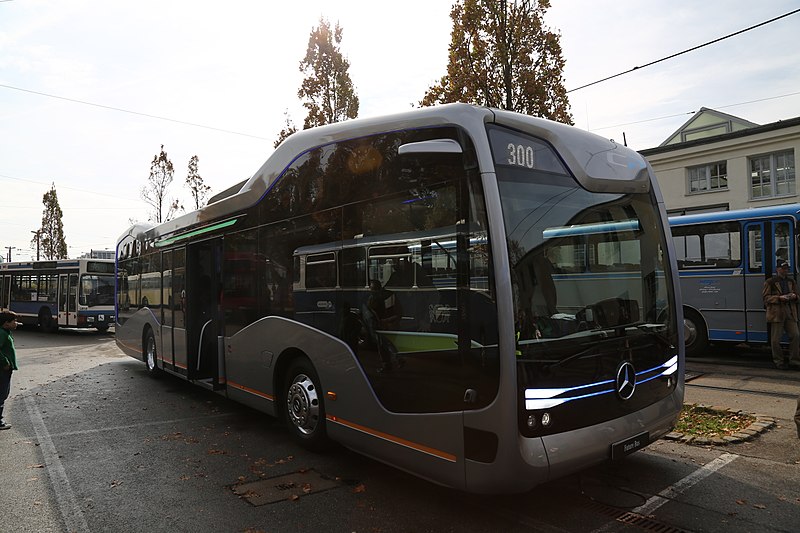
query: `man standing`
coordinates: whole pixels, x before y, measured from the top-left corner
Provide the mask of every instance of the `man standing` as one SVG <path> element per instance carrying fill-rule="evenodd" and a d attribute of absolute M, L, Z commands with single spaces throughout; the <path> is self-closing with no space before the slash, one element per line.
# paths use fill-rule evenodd
<path fill-rule="evenodd" d="M 780 343 L 783 332 L 787 332 L 790 342 L 790 367 L 800 370 L 800 335 L 798 331 L 798 296 L 796 282 L 788 277 L 789 263 L 784 260 L 777 260 L 776 275 L 766 280 L 763 287 L 762 295 L 766 311 L 766 319 L 770 327 L 770 338 L 773 361 L 777 369 L 788 369 Z"/>

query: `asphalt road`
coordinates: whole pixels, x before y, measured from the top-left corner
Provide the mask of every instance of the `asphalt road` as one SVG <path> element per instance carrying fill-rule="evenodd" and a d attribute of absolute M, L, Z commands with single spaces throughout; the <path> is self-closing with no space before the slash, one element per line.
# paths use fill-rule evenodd
<path fill-rule="evenodd" d="M 1 532 L 255 532 L 327 531 L 334 532 L 713 531 L 796 531 L 800 516 L 800 443 L 788 418 L 779 417 L 777 426 L 748 444 L 701 447 L 660 440 L 622 463 L 605 465 L 539 487 L 523 495 L 486 497 L 466 494 L 437 486 L 339 447 L 319 455 L 295 447 L 284 428 L 271 418 L 174 378 L 151 379 L 142 364 L 119 353 L 110 334 L 70 331 L 48 334 L 23 329 L 15 333 L 21 370 L 13 376 L 12 397 L 5 406 L 12 429 L 0 433 Z M 716 367 L 713 359 L 704 366 L 703 378 L 719 384 L 731 367 Z M 754 372 L 741 365 L 735 381 L 764 370 L 756 353 Z M 780 384 L 784 377 L 770 374 L 766 377 Z M 796 382 L 800 391 L 799 375 L 784 378 Z"/>

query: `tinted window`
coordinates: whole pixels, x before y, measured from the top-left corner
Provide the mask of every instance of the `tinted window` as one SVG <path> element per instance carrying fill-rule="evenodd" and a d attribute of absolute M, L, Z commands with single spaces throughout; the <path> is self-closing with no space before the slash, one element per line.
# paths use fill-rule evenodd
<path fill-rule="evenodd" d="M 427 198 L 428 187 L 439 182 L 456 178 L 455 172 L 462 168 L 462 156 L 458 154 L 444 154 L 413 156 L 399 156 L 396 151 L 401 144 L 434 139 L 459 139 L 456 128 L 430 128 L 424 129 L 390 133 L 345 141 L 316 148 L 300 155 L 277 181 L 267 195 L 268 201 L 262 203 L 261 208 L 264 221 L 272 221 L 301 215 L 310 212 L 353 203 L 367 201 L 387 194 L 417 190 L 420 198 Z"/>
<path fill-rule="evenodd" d="M 498 384 L 497 329 L 484 201 L 470 141 L 455 128 L 435 128 L 390 133 L 323 146 L 300 155 L 259 205 L 258 249 L 259 264 L 270 264 L 267 280 L 271 313 L 291 318 L 339 338 L 349 346 L 386 409 L 398 412 L 440 412 L 484 407 L 495 398 Z M 433 139 L 454 139 L 464 149 L 462 154 L 421 153 L 397 155 L 399 145 Z M 245 249 L 254 252 L 246 237 L 225 236 L 225 248 L 232 253 Z M 253 319 L 226 317 L 228 335 Z M 464 403 L 465 392 L 472 388 L 473 403 Z M 386 363 L 393 365 L 392 372 L 378 372 Z M 251 280 L 248 291 L 258 290 L 259 282 Z M 242 301 L 239 309 L 254 306 Z"/>

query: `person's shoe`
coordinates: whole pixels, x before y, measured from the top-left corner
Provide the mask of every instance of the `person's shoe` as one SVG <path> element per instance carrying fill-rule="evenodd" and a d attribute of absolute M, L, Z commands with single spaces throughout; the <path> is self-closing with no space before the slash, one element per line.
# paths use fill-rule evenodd
<path fill-rule="evenodd" d="M 11 428 L 11 425 L 9 424 L 3 423 L 1 424 L 0 425 L 0 430 L 6 430 Z"/>
<path fill-rule="evenodd" d="M 789 366 L 787 364 L 783 363 L 777 363 L 779 364 L 775 364 L 775 368 L 779 370 L 788 370 Z"/>

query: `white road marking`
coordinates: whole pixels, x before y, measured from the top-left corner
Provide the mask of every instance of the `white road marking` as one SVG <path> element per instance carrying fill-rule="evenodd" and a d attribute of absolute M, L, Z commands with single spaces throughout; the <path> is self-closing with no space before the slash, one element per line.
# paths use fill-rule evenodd
<path fill-rule="evenodd" d="M 25 404 L 43 455 L 45 466 L 55 494 L 59 510 L 67 531 L 78 533 L 90 533 L 89 528 L 82 511 L 76 500 L 68 478 L 55 446 L 34 399 L 30 396 L 25 396 Z"/>
<path fill-rule="evenodd" d="M 209 415 L 197 417 L 189 417 L 169 420 L 145 422 L 135 424 L 105 427 L 67 432 L 55 433 L 50 434 L 51 437 L 60 437 L 71 436 L 122 430 L 126 430 L 150 426 L 165 425 L 193 421 L 206 421 L 211 419 L 234 416 L 231 412 L 224 414 Z"/>
<path fill-rule="evenodd" d="M 725 453 L 662 491 L 658 494 L 651 497 L 642 505 L 632 510 L 633 513 L 639 514 L 645 516 L 652 514 L 652 512 L 684 492 L 699 482 L 740 456 L 733 454 Z"/>
<path fill-rule="evenodd" d="M 658 494 L 653 496 L 640 506 L 632 510 L 628 513 L 646 517 L 652 514 L 656 509 L 673 500 L 678 496 L 699 482 L 715 472 L 735 459 L 740 456 L 733 454 L 725 453 L 665 489 Z M 592 533 L 602 533 L 614 531 L 619 524 L 616 520 L 592 531 Z"/>

